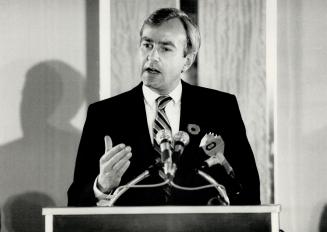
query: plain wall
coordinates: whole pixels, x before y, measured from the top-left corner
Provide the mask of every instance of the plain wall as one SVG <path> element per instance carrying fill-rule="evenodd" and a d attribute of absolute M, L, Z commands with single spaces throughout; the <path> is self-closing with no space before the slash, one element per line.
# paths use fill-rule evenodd
<path fill-rule="evenodd" d="M 310 1 L 300 0 L 279 0 L 278 5 L 278 65 L 277 108 L 277 151 L 276 174 L 276 203 L 282 204 L 281 221 L 281 227 L 287 232 L 317 232 L 327 231 L 327 186 L 326 182 L 327 170 L 327 89 L 327 2 L 323 0 L 314 0 Z"/>

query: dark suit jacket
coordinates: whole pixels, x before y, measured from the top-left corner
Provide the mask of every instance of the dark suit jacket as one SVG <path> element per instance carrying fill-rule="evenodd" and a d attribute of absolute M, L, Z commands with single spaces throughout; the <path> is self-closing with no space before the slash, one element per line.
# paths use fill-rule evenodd
<path fill-rule="evenodd" d="M 234 169 L 238 181 L 242 186 L 240 194 L 235 194 L 235 181 L 230 178 L 222 167 L 217 165 L 205 171 L 210 175 L 215 178 L 217 182 L 225 186 L 232 205 L 243 205 L 260 204 L 260 189 L 259 178 L 253 154 L 247 139 L 245 129 L 235 96 L 215 90 L 190 85 L 182 81 L 182 88 L 180 130 L 187 132 L 191 124 L 199 126 L 200 132 L 190 134 L 190 142 L 183 152 L 174 182 L 184 186 L 200 186 L 208 183 L 204 180 L 194 171 L 206 157 L 199 147 L 200 141 L 205 134 L 211 132 L 221 136 L 225 143 L 225 156 Z M 138 86 L 129 91 L 119 95 L 90 105 L 88 111 L 78 151 L 73 182 L 68 191 L 68 206 L 95 206 L 97 201 L 93 192 L 93 186 L 95 179 L 99 173 L 99 159 L 104 153 L 104 135 L 110 135 L 114 145 L 124 143 L 132 147 L 131 165 L 122 177 L 121 184 L 125 184 L 148 168 L 158 155 L 153 149 L 148 129 L 142 87 L 142 82 Z M 216 189 L 210 189 L 194 191 L 184 191 L 173 189 L 169 203 L 165 202 L 165 193 L 162 188 L 151 188 L 147 189 L 130 189 L 117 201 L 115 205 L 162 205 L 166 204 L 181 205 L 206 205 L 209 199 L 217 195 Z M 142 183 L 158 183 L 162 181 L 157 175 L 153 174 L 150 178 L 145 179 Z"/>

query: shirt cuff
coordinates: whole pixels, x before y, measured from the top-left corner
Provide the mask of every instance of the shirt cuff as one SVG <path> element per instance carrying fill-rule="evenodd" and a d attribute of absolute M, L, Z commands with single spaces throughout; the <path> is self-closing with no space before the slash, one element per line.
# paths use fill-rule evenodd
<path fill-rule="evenodd" d="M 93 187 L 94 194 L 96 198 L 97 198 L 99 202 L 104 200 L 108 200 L 107 201 L 111 199 L 113 192 L 112 190 L 109 194 L 106 194 L 100 191 L 97 186 L 98 176 L 97 177 L 95 180 Z"/>

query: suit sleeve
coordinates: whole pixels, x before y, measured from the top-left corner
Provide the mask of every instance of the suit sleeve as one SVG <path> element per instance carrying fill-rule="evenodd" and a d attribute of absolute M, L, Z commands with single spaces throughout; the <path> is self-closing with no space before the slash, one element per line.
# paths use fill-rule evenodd
<path fill-rule="evenodd" d="M 260 184 L 258 172 L 255 161 L 254 155 L 246 135 L 246 131 L 241 115 L 237 101 L 234 95 L 230 100 L 230 111 L 228 115 L 227 113 L 229 123 L 227 123 L 228 127 L 226 131 L 225 151 L 225 155 L 228 161 L 229 161 L 235 172 L 236 179 L 238 183 L 241 186 L 239 194 L 235 194 L 233 189 L 233 185 L 227 185 L 232 205 L 256 205 L 260 204 Z"/>
<path fill-rule="evenodd" d="M 104 139 L 101 132 L 100 122 L 98 122 L 99 118 L 97 117 L 91 104 L 88 111 L 81 138 L 78 150 L 77 155 L 75 166 L 74 177 L 73 182 L 68 190 L 68 206 L 95 206 L 97 201 L 94 194 L 93 189 L 93 185 L 96 178 L 99 173 L 99 160 L 101 156 L 104 151 Z"/>

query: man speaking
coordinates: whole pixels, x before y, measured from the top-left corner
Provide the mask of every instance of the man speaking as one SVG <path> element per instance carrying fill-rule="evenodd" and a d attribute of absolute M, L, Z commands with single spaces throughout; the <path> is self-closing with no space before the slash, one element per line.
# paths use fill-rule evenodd
<path fill-rule="evenodd" d="M 223 187 L 231 205 L 247 205 L 260 204 L 260 182 L 252 150 L 246 136 L 246 132 L 235 96 L 227 93 L 188 84 L 181 80 L 181 74 L 191 67 L 196 57 L 200 44 L 200 36 L 198 28 L 184 12 L 174 8 L 163 8 L 154 12 L 145 20 L 140 32 L 139 56 L 140 60 L 141 83 L 131 90 L 114 97 L 90 105 L 88 111 L 78 151 L 73 182 L 68 191 L 68 206 L 94 206 L 105 200 L 110 200 L 115 190 L 133 180 L 150 167 L 157 164 L 161 160 L 149 177 L 139 183 L 149 188 L 132 188 L 127 191 L 116 201 L 116 205 L 205 205 L 214 203 L 218 193 L 216 188 L 196 188 L 207 185 L 209 181 L 199 174 L 201 170 Z M 163 169 L 170 165 L 165 161 L 170 159 L 168 151 L 168 159 L 162 157 L 163 152 L 160 148 L 162 141 L 157 139 L 163 131 L 170 132 L 173 139 L 165 139 L 173 146 L 175 136 L 181 131 L 187 133 L 189 141 L 173 160 L 174 170 L 172 179 L 176 186 L 184 186 L 185 190 L 171 185 L 152 187 L 164 180 L 162 173 L 167 174 Z"/>

